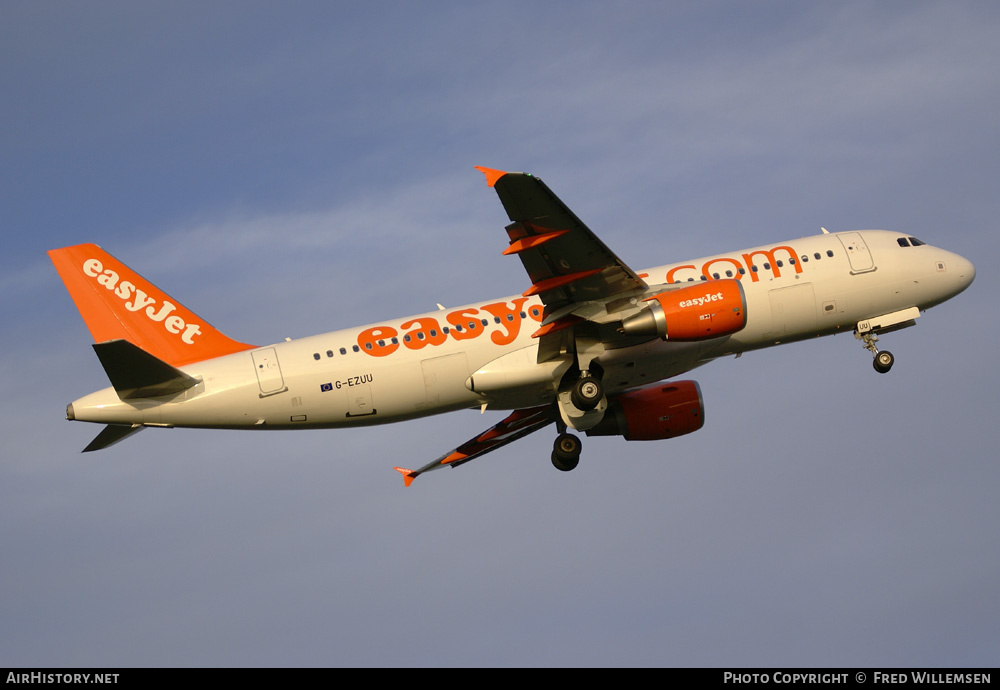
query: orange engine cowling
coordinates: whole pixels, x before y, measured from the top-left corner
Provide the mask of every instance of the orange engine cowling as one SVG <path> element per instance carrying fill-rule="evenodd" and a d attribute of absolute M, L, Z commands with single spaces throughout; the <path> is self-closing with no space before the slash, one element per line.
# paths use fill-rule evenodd
<path fill-rule="evenodd" d="M 741 330 L 746 324 L 746 298 L 741 282 L 735 279 L 724 279 L 705 282 L 661 293 L 644 300 L 649 306 L 623 321 L 621 331 L 627 335 L 647 335 L 682 341 L 701 340 L 727 335 Z"/>
<path fill-rule="evenodd" d="M 598 425 L 586 431 L 588 436 L 622 435 L 627 440 L 661 440 L 692 433 L 704 425 L 704 407 L 699 386 L 696 381 L 677 381 L 661 383 L 625 393 L 610 400 L 603 419 Z"/>

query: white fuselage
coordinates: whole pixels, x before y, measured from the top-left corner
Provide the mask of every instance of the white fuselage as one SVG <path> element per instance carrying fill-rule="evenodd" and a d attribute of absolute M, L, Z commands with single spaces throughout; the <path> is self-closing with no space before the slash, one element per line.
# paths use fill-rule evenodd
<path fill-rule="evenodd" d="M 185 373 L 202 380 L 195 386 L 175 395 L 122 402 L 112 387 L 75 400 L 68 414 L 79 421 L 190 427 L 287 429 L 380 424 L 486 404 L 496 409 L 517 409 L 549 402 L 555 397 L 554 364 L 536 363 L 538 340 L 532 337 L 543 317 L 540 299 L 515 296 L 270 345 L 180 367 Z M 819 235 L 681 263 L 654 267 L 639 273 L 650 285 L 681 282 L 685 284 L 730 277 L 740 279 L 746 295 L 747 326 L 736 334 L 699 342 L 681 343 L 660 339 L 604 352 L 599 358 L 608 394 L 672 377 L 717 357 L 821 335 L 854 330 L 858 322 L 912 307 L 925 310 L 964 290 L 976 275 L 972 264 L 961 256 L 929 245 L 900 246 L 901 232 L 862 231 Z M 471 375 L 490 384 L 475 391 L 467 384 Z"/>

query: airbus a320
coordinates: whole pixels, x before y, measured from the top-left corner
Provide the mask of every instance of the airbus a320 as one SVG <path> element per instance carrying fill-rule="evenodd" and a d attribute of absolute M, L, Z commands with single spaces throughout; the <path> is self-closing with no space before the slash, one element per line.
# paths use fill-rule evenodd
<path fill-rule="evenodd" d="M 509 216 L 505 254 L 519 258 L 527 274 L 528 286 L 521 294 L 262 346 L 232 340 L 95 244 L 82 244 L 48 252 L 93 337 L 95 351 L 112 385 L 68 404 L 66 419 L 107 425 L 84 450 L 105 448 L 149 426 L 260 430 L 322 428 L 383 424 L 468 408 L 511 411 L 501 422 L 416 470 L 397 466 L 407 485 L 424 472 L 464 464 L 546 426 L 557 428 L 550 461 L 563 472 L 576 468 L 583 448 L 578 434 L 621 436 L 630 441 L 669 439 L 701 429 L 705 408 L 698 383 L 674 378 L 717 358 L 849 330 L 871 354 L 876 372 L 889 372 L 894 355 L 877 347 L 878 335 L 912 326 L 922 312 L 964 291 L 976 276 L 971 261 L 900 232 L 869 230 L 820 234 L 636 271 L 625 264 L 536 176 L 479 167 Z"/>

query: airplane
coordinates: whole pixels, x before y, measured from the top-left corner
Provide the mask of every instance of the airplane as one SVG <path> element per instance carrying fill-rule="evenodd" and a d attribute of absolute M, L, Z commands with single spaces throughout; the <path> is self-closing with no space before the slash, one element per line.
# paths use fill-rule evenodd
<path fill-rule="evenodd" d="M 703 427 L 705 406 L 698 383 L 674 378 L 717 358 L 849 330 L 872 355 L 876 372 L 889 372 L 894 355 L 877 347 L 878 336 L 913 325 L 922 312 L 963 292 L 976 273 L 971 261 L 900 232 L 865 230 L 822 234 L 635 271 L 619 259 L 537 176 L 476 166 L 496 192 L 509 218 L 507 255 L 520 258 L 531 285 L 519 295 L 470 304 L 262 346 L 232 340 L 98 246 L 85 243 L 48 252 L 94 339 L 93 347 L 112 385 L 68 404 L 65 418 L 106 425 L 83 452 L 106 448 L 149 426 L 259 430 L 325 428 L 383 424 L 469 408 L 511 411 L 501 422 L 416 470 L 396 466 L 407 486 L 424 472 L 462 465 L 553 423 L 557 432 L 550 461 L 561 472 L 577 468 L 583 444 L 577 435 L 617 435 L 629 440 L 662 440 L 691 433 Z"/>

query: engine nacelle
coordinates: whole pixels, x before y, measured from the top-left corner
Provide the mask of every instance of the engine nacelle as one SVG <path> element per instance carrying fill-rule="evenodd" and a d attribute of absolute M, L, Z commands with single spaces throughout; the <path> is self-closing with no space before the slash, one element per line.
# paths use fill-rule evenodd
<path fill-rule="evenodd" d="M 704 425 L 704 408 L 699 385 L 694 381 L 677 381 L 660 383 L 625 393 L 610 400 L 602 422 L 585 432 L 590 436 L 622 435 L 626 440 L 661 440 L 692 433 Z"/>
<path fill-rule="evenodd" d="M 705 282 L 661 293 L 644 300 L 649 305 L 623 321 L 621 331 L 627 335 L 664 337 L 669 340 L 687 341 L 708 339 L 734 333 L 744 328 L 746 324 L 746 298 L 741 282 L 735 279 L 724 279 Z"/>

